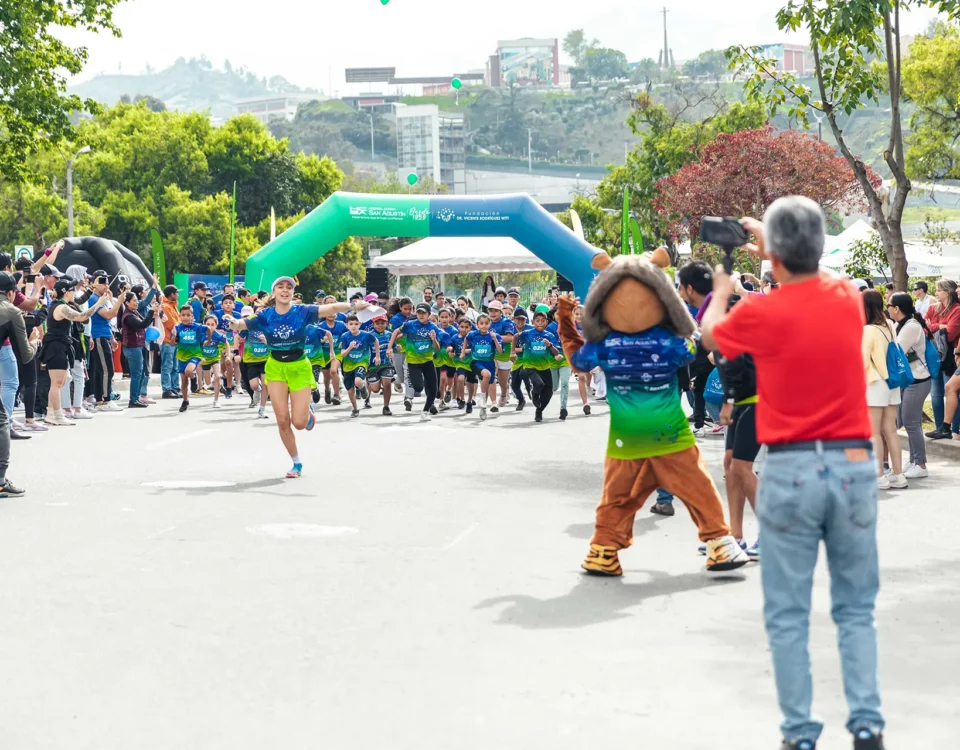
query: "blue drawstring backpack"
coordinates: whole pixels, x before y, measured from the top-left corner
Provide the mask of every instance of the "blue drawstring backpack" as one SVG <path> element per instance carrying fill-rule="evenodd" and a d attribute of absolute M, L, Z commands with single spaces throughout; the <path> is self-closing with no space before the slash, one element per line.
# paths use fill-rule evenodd
<path fill-rule="evenodd" d="M 941 368 L 941 357 L 938 348 L 931 338 L 925 336 L 925 362 L 931 378 L 935 378 L 939 375 Z"/>
<path fill-rule="evenodd" d="M 889 341 L 886 356 L 886 363 L 888 374 L 886 381 L 890 390 L 905 388 L 913 384 L 914 378 L 907 357 L 895 338 Z"/>
<path fill-rule="evenodd" d="M 723 404 L 725 396 L 718 369 L 714 369 L 710 374 L 706 383 L 704 393 L 704 400 L 708 403 L 715 406 L 719 406 Z"/>

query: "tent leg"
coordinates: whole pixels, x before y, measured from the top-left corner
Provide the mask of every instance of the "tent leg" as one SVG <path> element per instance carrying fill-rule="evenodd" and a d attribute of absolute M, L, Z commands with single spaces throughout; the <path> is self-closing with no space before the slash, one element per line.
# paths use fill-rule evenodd
<path fill-rule="evenodd" d="M 396 291 L 395 296 L 399 297 L 400 295 L 400 277 L 399 275 L 394 278 L 396 278 L 395 289 Z"/>
<path fill-rule="evenodd" d="M 440 291 L 441 291 L 445 294 L 446 294 L 445 283 L 445 274 L 440 274 L 439 278 L 440 280 Z"/>

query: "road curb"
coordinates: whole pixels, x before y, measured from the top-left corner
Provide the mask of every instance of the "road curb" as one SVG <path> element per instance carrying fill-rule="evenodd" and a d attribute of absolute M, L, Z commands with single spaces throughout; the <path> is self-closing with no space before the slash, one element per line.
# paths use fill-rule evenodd
<path fill-rule="evenodd" d="M 931 440 L 924 437 L 927 454 L 960 462 L 960 441 L 954 440 Z M 909 442 L 907 434 L 901 430 L 898 432 L 903 450 L 909 451 Z"/>

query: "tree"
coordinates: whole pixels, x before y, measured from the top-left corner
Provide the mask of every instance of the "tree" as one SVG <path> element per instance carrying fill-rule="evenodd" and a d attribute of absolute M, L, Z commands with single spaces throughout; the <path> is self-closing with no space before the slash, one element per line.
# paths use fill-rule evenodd
<path fill-rule="evenodd" d="M 154 112 L 162 112 L 168 110 L 164 101 L 152 96 L 139 94 L 134 98 L 133 103 L 143 102 L 147 108 Z"/>
<path fill-rule="evenodd" d="M 575 66 L 580 66 L 583 62 L 587 52 L 600 44 L 597 39 L 587 42 L 583 29 L 569 31 L 564 39 L 563 46 L 563 50 L 573 59 Z"/>
<path fill-rule="evenodd" d="M 590 79 L 603 80 L 626 77 L 628 72 L 628 65 L 626 56 L 623 52 L 610 48 L 591 48 L 585 53 L 583 66 L 587 75 Z"/>
<path fill-rule="evenodd" d="M 836 210 L 846 213 L 866 209 L 865 198 L 850 166 L 831 146 L 812 136 L 796 131 L 778 132 L 769 126 L 761 129 L 719 135 L 714 142 L 705 148 L 699 161 L 685 166 L 676 173 L 657 182 L 654 209 L 669 218 L 668 234 L 676 239 L 685 238 L 696 241 L 699 235 L 700 220 L 704 216 L 761 216 L 776 199 L 790 195 L 804 195 L 818 203 L 825 211 Z M 868 168 L 869 183 L 876 189 L 881 183 L 881 177 Z"/>
<path fill-rule="evenodd" d="M 916 38 L 903 62 L 903 96 L 916 107 L 910 121 L 911 136 L 906 156 L 907 175 L 920 179 L 956 179 L 960 178 L 960 79 L 960 25 L 937 22 L 930 37 L 922 36 Z"/>
<path fill-rule="evenodd" d="M 662 77 L 660 68 L 656 61 L 651 58 L 644 58 L 634 67 L 631 73 L 631 80 L 636 83 L 645 83 L 648 87 L 648 93 L 653 83 L 660 82 Z"/>
<path fill-rule="evenodd" d="M 919 6 L 930 7 L 954 16 L 960 11 L 960 0 L 795 0 L 777 12 L 777 23 L 780 30 L 797 32 L 802 28 L 809 34 L 817 91 L 799 82 L 795 74 L 779 69 L 776 59 L 764 57 L 760 47 L 733 46 L 726 52 L 733 68 L 748 76 L 744 86 L 749 99 L 764 101 L 772 115 L 785 104 L 789 115 L 808 125 L 810 109 L 822 112 L 842 153 L 852 168 L 867 198 L 891 268 L 896 291 L 906 291 L 908 279 L 901 220 L 911 184 L 907 175 L 901 114 L 902 82 L 900 20 L 901 9 Z M 864 106 L 864 100 L 878 102 L 883 90 L 890 95 L 890 125 L 883 157 L 895 180 L 894 194 L 887 205 L 885 190 L 872 185 L 866 165 L 849 147 L 838 121 L 840 113 L 850 114 Z M 886 61 L 884 66 L 872 66 L 873 57 Z"/>
<path fill-rule="evenodd" d="M 71 113 L 86 110 L 94 113 L 98 106 L 91 100 L 83 101 L 75 95 L 66 95 L 66 76 L 80 73 L 88 55 L 85 47 L 70 48 L 54 34 L 57 28 L 70 27 L 95 32 L 106 30 L 118 36 L 119 32 L 112 20 L 112 10 L 121 0 L 13 0 L 4 2 L 0 15 L 0 103 L 0 174 L 13 181 L 22 180 L 25 175 L 27 157 L 38 150 L 42 138 L 56 143 L 73 137 L 74 130 L 70 119 Z"/>
<path fill-rule="evenodd" d="M 728 67 L 724 51 L 714 49 L 703 52 L 695 58 L 683 64 L 683 74 L 695 78 L 704 78 L 717 79 L 727 71 Z"/>

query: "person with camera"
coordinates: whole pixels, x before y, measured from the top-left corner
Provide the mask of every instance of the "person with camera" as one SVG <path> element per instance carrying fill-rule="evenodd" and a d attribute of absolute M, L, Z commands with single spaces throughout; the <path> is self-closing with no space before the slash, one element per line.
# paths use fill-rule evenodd
<path fill-rule="evenodd" d="M 713 299 L 701 322 L 703 345 L 730 360 L 749 353 L 756 366 L 759 407 L 756 416 L 757 438 L 769 451 L 758 485 L 757 510 L 763 542 L 762 583 L 765 625 L 772 655 L 777 692 L 784 719 L 781 725 L 785 749 L 814 748 L 824 725 L 812 716 L 812 678 L 808 645 L 813 576 L 821 542 L 825 544 L 831 583 L 832 614 L 839 631 L 838 639 L 844 691 L 849 707 L 848 730 L 853 734 L 855 750 L 883 750 L 883 724 L 878 679 L 878 649 L 874 611 L 879 582 L 876 524 L 878 493 L 862 346 L 865 317 L 861 296 L 852 284 L 818 268 L 825 242 L 826 221 L 821 207 L 805 197 L 786 197 L 772 203 L 762 222 L 743 218 L 742 227 L 756 239 L 745 246 L 760 260 L 769 260 L 780 287 L 773 295 L 747 295 L 728 311 L 734 281 L 720 265 L 715 271 Z M 829 321 L 829 326 L 810 325 L 810 301 L 816 300 L 818 319 Z"/>
<path fill-rule="evenodd" d="M 28 339 L 22 313 L 14 304 L 17 288 L 17 283 L 12 274 L 3 270 L 0 274 L 0 337 L 7 340 L 17 359 L 30 362 L 35 356 L 40 343 L 40 329 L 36 327 Z M 10 458 L 10 416 L 2 400 L 0 400 L 0 497 L 20 497 L 26 492 L 12 483 L 6 475 Z"/>
<path fill-rule="evenodd" d="M 114 338 L 111 324 L 123 310 L 123 305 L 116 300 L 108 300 L 91 318 L 91 368 L 90 376 L 93 386 L 93 394 L 97 411 L 121 411 L 122 407 L 111 400 L 114 365 L 113 354 L 119 344 Z M 106 271 L 98 270 L 92 274 L 94 293 L 88 300 L 88 306 L 96 308 L 101 297 L 109 292 L 108 277 Z M 118 293 L 121 298 L 130 289 L 126 283 L 120 283 Z"/>

